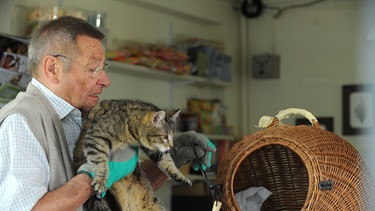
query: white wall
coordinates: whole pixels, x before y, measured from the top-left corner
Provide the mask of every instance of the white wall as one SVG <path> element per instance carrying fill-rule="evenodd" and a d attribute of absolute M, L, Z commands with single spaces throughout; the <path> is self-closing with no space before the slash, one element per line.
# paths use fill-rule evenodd
<path fill-rule="evenodd" d="M 374 137 L 369 135 L 342 136 L 342 85 L 353 84 L 374 83 L 374 43 L 366 41 L 367 33 L 371 25 L 375 23 L 373 12 L 375 8 L 374 1 L 330 0 L 310 7 L 287 10 L 277 19 L 273 18 L 275 11 L 267 10 L 259 18 L 246 20 L 248 44 L 247 59 L 249 63 L 253 55 L 268 53 L 274 53 L 281 56 L 281 77 L 277 79 L 255 79 L 247 74 L 248 110 L 248 133 L 256 131 L 255 126 L 262 115 L 274 116 L 280 110 L 291 107 L 306 108 L 318 117 L 329 116 L 334 117 L 334 132 L 348 141 L 357 148 L 373 170 L 375 170 Z M 272 6 L 282 7 L 301 3 L 301 1 L 291 0 L 287 1 L 277 1 Z M 293 118 L 285 123 L 294 124 Z M 273 1 L 264 1 L 270 4 Z"/>

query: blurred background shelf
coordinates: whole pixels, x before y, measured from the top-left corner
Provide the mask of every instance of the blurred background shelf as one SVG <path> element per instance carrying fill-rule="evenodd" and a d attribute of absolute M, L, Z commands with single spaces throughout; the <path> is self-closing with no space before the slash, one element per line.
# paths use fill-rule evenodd
<path fill-rule="evenodd" d="M 173 82 L 187 82 L 199 86 L 206 86 L 223 87 L 231 85 L 232 83 L 219 80 L 212 80 L 201 77 L 189 75 L 179 75 L 171 73 L 160 71 L 162 70 L 153 70 L 147 67 L 129 64 L 121 62 L 111 61 L 106 61 L 106 63 L 111 64 L 110 71 L 114 71 L 135 76 L 160 80 L 163 80 Z"/>

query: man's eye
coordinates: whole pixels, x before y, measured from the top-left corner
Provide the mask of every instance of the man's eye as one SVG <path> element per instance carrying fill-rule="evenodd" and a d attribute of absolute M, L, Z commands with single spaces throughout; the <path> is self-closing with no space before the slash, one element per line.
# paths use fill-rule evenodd
<path fill-rule="evenodd" d="M 89 68 L 87 69 L 91 72 L 95 72 L 96 70 L 96 68 Z"/>

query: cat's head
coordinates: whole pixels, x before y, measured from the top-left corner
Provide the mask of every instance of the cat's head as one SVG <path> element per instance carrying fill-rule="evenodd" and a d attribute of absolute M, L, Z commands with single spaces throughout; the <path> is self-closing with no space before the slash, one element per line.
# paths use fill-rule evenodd
<path fill-rule="evenodd" d="M 163 152 L 170 150 L 173 146 L 173 137 L 175 133 L 175 121 L 180 111 L 179 109 L 174 111 L 168 112 L 162 110 L 160 111 L 151 111 L 146 114 L 143 119 L 143 124 L 145 127 L 143 132 L 144 136 L 140 138 L 140 141 L 143 146 L 151 150 L 157 150 Z"/>

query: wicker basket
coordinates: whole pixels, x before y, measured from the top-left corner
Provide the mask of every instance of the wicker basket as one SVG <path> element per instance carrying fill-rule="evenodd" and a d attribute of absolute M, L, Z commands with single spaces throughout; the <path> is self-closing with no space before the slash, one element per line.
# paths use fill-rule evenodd
<path fill-rule="evenodd" d="M 219 165 L 216 180 L 216 184 L 222 185 L 222 210 L 227 211 L 239 210 L 234 194 L 250 187 L 264 187 L 271 191 L 272 195 L 263 203 L 261 210 L 325 210 L 346 210 L 358 211 L 363 210 L 375 210 L 374 203 L 374 192 L 373 183 L 366 165 L 359 154 L 351 144 L 331 132 L 321 129 L 317 120 L 312 114 L 302 109 L 287 109 L 282 111 L 274 118 L 268 118 L 267 129 L 258 131 L 245 137 L 234 145 Z M 304 115 L 312 122 L 312 126 L 302 125 L 297 126 L 285 125 L 280 126 L 281 119 L 287 117 L 291 113 Z"/>

